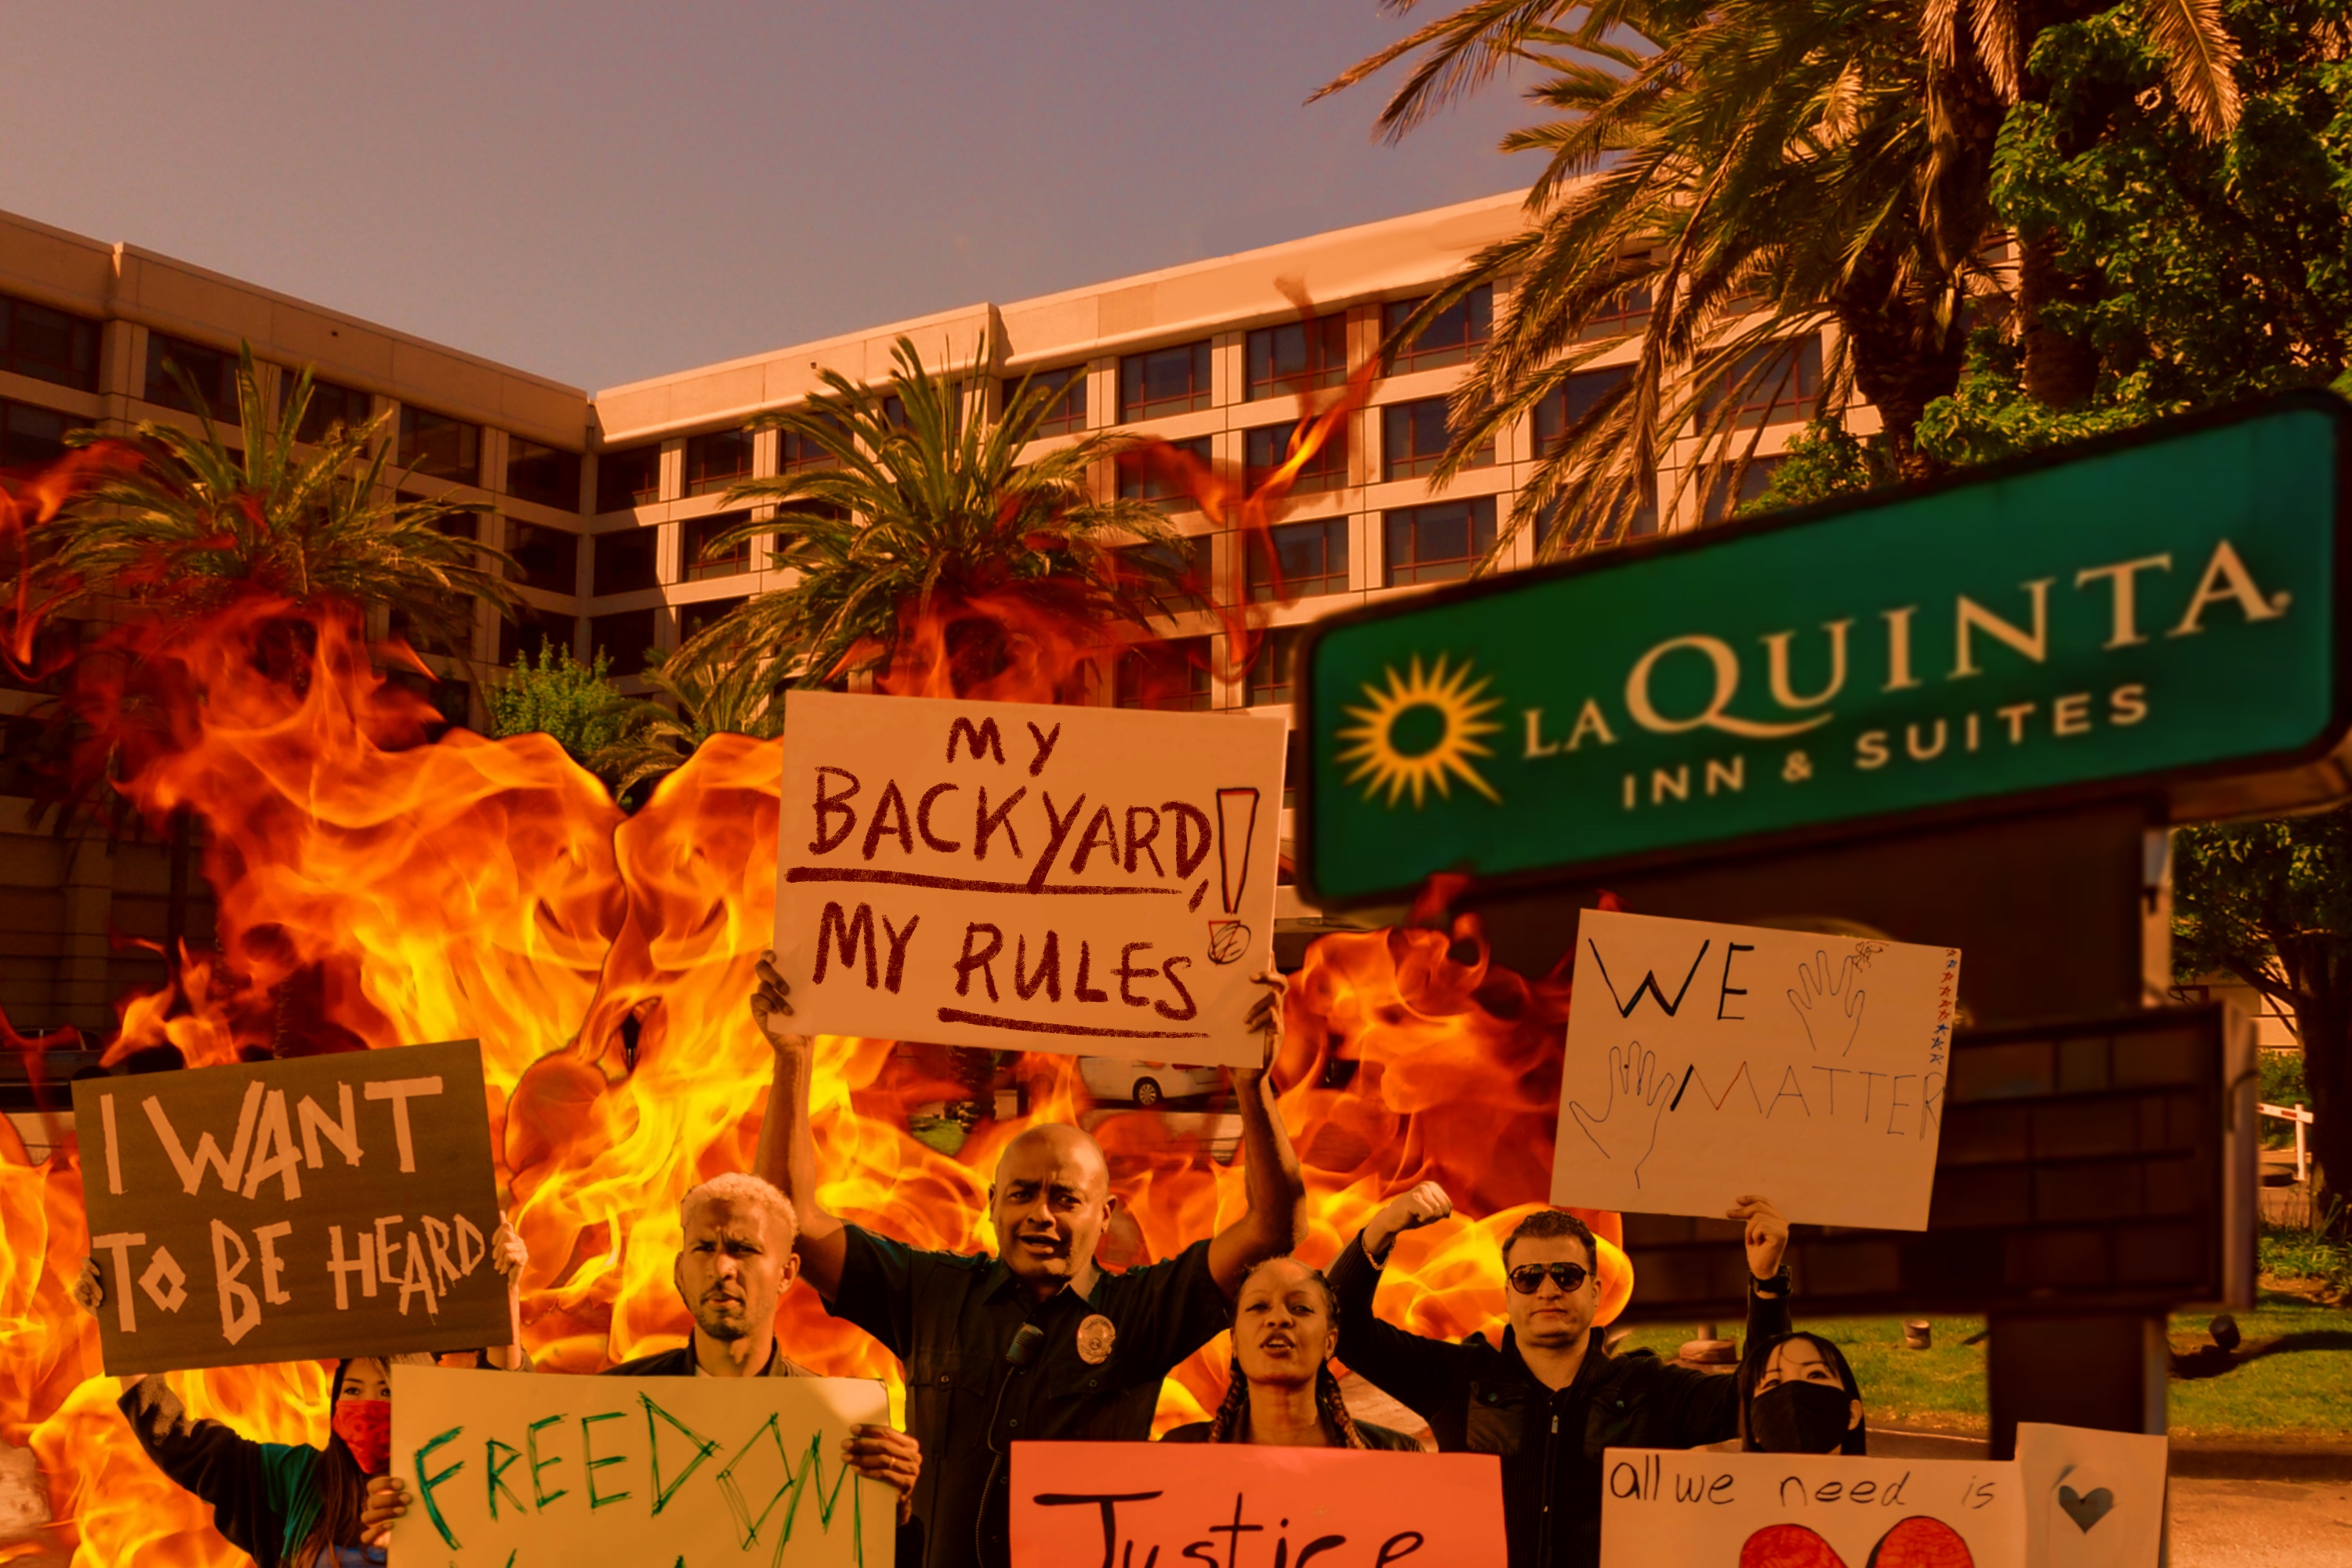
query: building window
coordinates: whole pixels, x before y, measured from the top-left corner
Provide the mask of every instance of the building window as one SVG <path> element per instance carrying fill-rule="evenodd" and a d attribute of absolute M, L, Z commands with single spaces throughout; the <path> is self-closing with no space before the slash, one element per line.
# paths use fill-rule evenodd
<path fill-rule="evenodd" d="M 649 605 L 644 609 L 597 616 L 590 619 L 591 664 L 600 651 L 609 659 L 608 673 L 615 678 L 642 674 L 657 639 L 657 608 Z"/>
<path fill-rule="evenodd" d="M 1252 538 L 1248 551 L 1248 593 L 1251 602 L 1286 600 L 1345 592 L 1349 586 L 1349 546 L 1350 521 L 1345 517 L 1280 525 L 1268 529 L 1264 542 Z"/>
<path fill-rule="evenodd" d="M 540 609 L 527 605 L 516 607 L 513 619 L 500 618 L 499 664 L 511 668 L 524 657 L 542 658 L 544 649 L 559 650 L 567 656 L 573 653 L 576 622 L 573 616 L 559 612 Z"/>
<path fill-rule="evenodd" d="M 1087 427 L 1087 366 L 1078 365 L 1037 373 L 1029 379 L 1029 388 L 1034 394 L 1041 389 L 1053 395 L 1034 432 L 1041 437 L 1081 431 Z M 1006 383 L 1007 396 L 1013 395 L 1021 384 L 1017 381 Z"/>
<path fill-rule="evenodd" d="M 591 553 L 592 593 L 599 597 L 655 588 L 659 584 L 656 568 L 656 527 L 640 526 L 591 536 L 587 542 Z"/>
<path fill-rule="evenodd" d="M 1822 388 L 1822 350 L 1818 335 L 1790 343 L 1768 343 L 1742 353 L 1722 379 L 1710 387 L 1703 401 L 1703 427 L 1714 427 L 1727 400 L 1734 403 L 1727 423 L 1731 429 L 1745 429 L 1811 417 Z"/>
<path fill-rule="evenodd" d="M 838 459 L 812 437 L 799 430 L 784 429 L 780 434 L 778 473 L 786 475 L 805 470 L 833 466 Z"/>
<path fill-rule="evenodd" d="M 186 376 L 212 417 L 235 423 L 239 417 L 236 376 L 238 362 L 237 354 L 151 331 L 148 335 L 145 372 L 144 401 L 191 414 L 199 411 L 171 370 L 174 364 Z"/>
<path fill-rule="evenodd" d="M 480 484 L 480 426 L 432 411 L 404 405 L 401 410 L 397 462 L 414 473 L 474 485 Z"/>
<path fill-rule="evenodd" d="M 1741 509 L 1761 499 L 1769 487 L 1775 471 L 1785 459 L 1780 456 L 1753 458 L 1742 467 L 1735 462 L 1712 465 L 1701 475 L 1701 500 L 1700 526 L 1713 526 L 1738 518 Z M 1738 478 L 1736 488 L 1732 482 L 1735 472 Z"/>
<path fill-rule="evenodd" d="M 1601 312 L 1589 319 L 1578 334 L 1577 342 L 1588 342 L 1626 337 L 1643 329 L 1652 308 L 1653 297 L 1651 288 L 1645 284 L 1628 291 Z"/>
<path fill-rule="evenodd" d="M 690 641 L 749 602 L 748 596 L 738 596 L 691 602 L 678 605 L 681 642 Z"/>
<path fill-rule="evenodd" d="M 1492 286 L 1481 285 L 1434 317 L 1412 343 L 1397 350 L 1388 362 L 1387 374 L 1396 374 L 1465 363 L 1491 338 Z M 1424 301 L 1427 298 L 1391 302 L 1382 307 L 1383 341 L 1391 338 Z"/>
<path fill-rule="evenodd" d="M 1383 514 L 1385 584 L 1399 587 L 1465 578 L 1495 545 L 1496 533 L 1495 500 L 1491 496 L 1389 510 Z"/>
<path fill-rule="evenodd" d="M 684 466 L 684 495 L 697 496 L 723 490 L 751 476 L 752 466 L 752 437 L 747 429 L 732 429 L 689 437 L 685 443 Z"/>
<path fill-rule="evenodd" d="M 715 514 L 688 521 L 681 530 L 680 580 L 693 582 L 741 574 L 752 571 L 751 537 L 739 538 L 713 556 L 708 548 L 718 537 L 751 521 L 751 513 L 746 510 Z"/>
<path fill-rule="evenodd" d="M 1136 584 L 1155 584 L 1149 595 L 1153 612 L 1169 617 L 1208 609 L 1212 592 L 1213 552 L 1212 535 L 1187 536 L 1179 541 L 1125 547 L 1116 552 L 1129 579 Z M 1171 574 L 1181 587 L 1159 587 L 1167 576 Z"/>
<path fill-rule="evenodd" d="M 516 564 L 509 577 L 533 588 L 566 595 L 576 594 L 581 536 L 568 531 L 509 518 L 506 525 L 507 552 Z"/>
<path fill-rule="evenodd" d="M 1348 481 L 1347 426 L 1344 420 L 1332 427 L 1328 437 L 1297 471 L 1288 491 L 1295 496 L 1346 488 Z M 1302 420 L 1297 426 L 1286 424 L 1248 430 L 1244 437 L 1244 477 L 1246 489 L 1255 492 L 1290 458 L 1290 442 L 1295 428 L 1303 436 L 1314 422 Z"/>
<path fill-rule="evenodd" d="M 1194 509 L 1198 504 L 1165 460 L 1139 451 L 1119 455 L 1116 466 L 1118 498 L 1155 504 L 1163 511 L 1178 511 Z M 1211 437 L 1202 437 L 1165 444 L 1205 465 L 1211 461 Z"/>
<path fill-rule="evenodd" d="M 66 453 L 65 436 L 75 422 L 66 415 L 37 406 L 0 400 L 0 468 L 46 467 L 61 459 Z"/>
<path fill-rule="evenodd" d="M 1349 371 L 1345 314 L 1331 314 L 1313 320 L 1250 331 L 1245 343 L 1245 401 L 1341 385 Z"/>
<path fill-rule="evenodd" d="M 597 460 L 597 510 L 601 514 L 622 510 L 653 502 L 659 498 L 661 449 L 658 444 L 647 445 L 600 454 Z"/>
<path fill-rule="evenodd" d="M 88 392 L 97 391 L 100 322 L 13 297 L 0 296 L 0 370 Z"/>
<path fill-rule="evenodd" d="M 1631 380 L 1632 366 L 1618 366 L 1573 374 L 1536 404 L 1533 416 L 1535 456 L 1541 458 L 1557 449 L 1577 426 L 1595 410 L 1606 396 Z"/>
<path fill-rule="evenodd" d="M 1213 388 L 1210 342 L 1204 341 L 1124 356 L 1121 361 L 1120 420 L 1132 421 L 1211 407 Z"/>
<path fill-rule="evenodd" d="M 580 505 L 582 487 L 582 461 L 581 455 L 509 435 L 506 475 L 507 493 L 516 498 L 576 515 Z"/>
<path fill-rule="evenodd" d="M 1250 662 L 1245 679 L 1246 705 L 1255 707 L 1292 702 L 1297 654 L 1305 634 L 1305 627 L 1285 627 L 1265 631 Z"/>
<path fill-rule="evenodd" d="M 355 432 L 365 428 L 373 416 L 373 397 L 367 393 L 314 376 L 310 384 L 310 397 L 295 434 L 298 441 L 314 445 L 326 439 L 330 431 L 338 425 Z M 281 384 L 290 395 L 296 373 L 286 371 Z"/>
<path fill-rule="evenodd" d="M 1189 638 L 1141 644 L 1124 651 L 1116 664 L 1115 700 L 1119 708 L 1162 711 L 1206 711 L 1213 706 L 1213 689 L 1208 665 L 1208 638 Z"/>
<path fill-rule="evenodd" d="M 1382 410 L 1383 448 L 1383 478 L 1392 480 L 1426 475 L 1436 468 L 1451 439 L 1446 413 L 1447 399 L 1440 396 L 1386 405 Z M 1465 468 L 1482 468 L 1495 462 L 1496 449 L 1491 439 L 1472 454 Z"/>

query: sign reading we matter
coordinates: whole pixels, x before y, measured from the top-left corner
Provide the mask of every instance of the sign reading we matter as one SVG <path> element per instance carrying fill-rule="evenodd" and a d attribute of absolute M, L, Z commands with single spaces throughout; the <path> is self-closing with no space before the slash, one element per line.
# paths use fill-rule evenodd
<path fill-rule="evenodd" d="M 1720 1216 L 1740 1196 L 1769 1196 L 1791 1221 L 1920 1231 L 1927 1226 L 1961 957 L 1956 949 L 1584 910 L 1580 913 L 1552 1189 L 1554 1204 L 1644 1213 Z"/>
<path fill-rule="evenodd" d="M 800 1029 L 956 1045 L 1256 1067 L 1264 1047 L 1244 1026 L 1270 959 L 1286 726 L 1281 720 L 793 691 L 788 697 L 774 948 Z"/>
<path fill-rule="evenodd" d="M 1228 1445 L 1016 1442 L 1012 1447 L 1012 1568 L 1143 1568 L 1201 1562 L 1235 1568 L 1502 1568 L 1507 1560 L 1498 1458 L 1495 1456 Z"/>
<path fill-rule="evenodd" d="M 550 1563 L 688 1564 L 690 1568 L 888 1568 L 893 1560 L 898 1493 L 849 1469 L 841 1448 L 853 1425 L 888 1423 L 887 1398 L 880 1383 L 856 1379 L 560 1376 L 401 1366 L 393 1369 L 393 1473 L 407 1483 L 411 1503 L 392 1531 L 392 1561 L 466 1568 L 516 1568 Z"/>
<path fill-rule="evenodd" d="M 479 1050 L 468 1040 L 77 1082 L 73 1093 L 91 1248 L 106 1289 L 99 1322 L 106 1369 L 124 1373 L 502 1345 L 512 1340 L 507 1287 L 487 1258 L 499 1222 Z"/>

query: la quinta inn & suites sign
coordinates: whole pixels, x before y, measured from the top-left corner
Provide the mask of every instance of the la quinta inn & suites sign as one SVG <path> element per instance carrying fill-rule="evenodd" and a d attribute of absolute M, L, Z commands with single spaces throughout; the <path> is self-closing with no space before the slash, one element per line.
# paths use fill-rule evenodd
<path fill-rule="evenodd" d="M 2044 802 L 2135 793 L 2164 794 L 2176 821 L 2315 804 L 2346 795 L 2342 536 L 2352 407 L 2316 393 L 2189 419 L 1931 486 L 1615 551 L 1339 616 L 1318 625 L 1306 651 L 1300 703 L 1311 768 L 1299 828 L 1302 880 L 1335 906 L 1402 895 L 1436 870 L 1469 871 L 1487 885 L 1548 879 Z"/>

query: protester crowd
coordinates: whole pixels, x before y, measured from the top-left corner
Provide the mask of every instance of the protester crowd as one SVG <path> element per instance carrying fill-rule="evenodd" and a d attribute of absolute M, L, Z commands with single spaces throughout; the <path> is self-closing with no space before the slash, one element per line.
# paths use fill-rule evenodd
<path fill-rule="evenodd" d="M 1169 1258 L 1114 1274 L 1094 1261 L 1118 1203 L 1102 1149 L 1075 1125 L 1033 1126 L 1003 1152 L 988 1197 L 998 1256 L 922 1250 L 826 1212 L 810 1118 L 812 1041 L 793 1031 L 785 983 L 764 959 L 751 1010 L 775 1048 L 775 1070 L 755 1173 L 724 1173 L 685 1194 L 674 1279 L 695 1329 L 684 1346 L 609 1368 L 615 1376 L 814 1376 L 785 1353 L 773 1327 L 782 1294 L 804 1279 L 832 1315 L 865 1330 L 901 1362 L 908 1431 L 861 1426 L 844 1442 L 845 1461 L 898 1493 L 900 1568 L 1004 1568 L 1009 1562 L 1009 1451 L 1016 1440 L 1145 1441 L 1166 1375 L 1223 1331 L 1233 1332 L 1228 1391 L 1210 1419 L 1169 1431 L 1162 1441 L 1420 1450 L 1418 1438 L 1353 1416 L 1332 1368 L 1336 1359 L 1423 1418 L 1440 1451 L 1498 1455 L 1510 1568 L 1598 1568 L 1604 1449 L 1738 1444 L 1748 1450 L 1864 1453 L 1860 1388 L 1833 1343 L 1790 1329 L 1786 1220 L 1761 1196 L 1738 1202 L 1749 1278 L 1745 1357 L 1731 1376 L 1611 1349 L 1595 1318 L 1601 1294 L 1595 1237 L 1573 1214 L 1552 1208 L 1528 1215 L 1501 1244 L 1507 1326 L 1500 1338 L 1444 1342 L 1391 1326 L 1373 1310 L 1381 1274 L 1399 1234 L 1450 1217 L 1451 1200 L 1435 1183 L 1416 1186 L 1381 1209 L 1323 1273 L 1291 1254 L 1303 1231 L 1301 1174 L 1264 1067 L 1236 1074 L 1248 1204 L 1239 1219 Z M 159 1373 L 125 1379 L 121 1408 L 157 1467 L 211 1507 L 220 1533 L 263 1568 L 347 1568 L 385 1562 L 384 1538 L 411 1499 L 390 1469 L 391 1366 L 404 1356 L 353 1355 L 335 1371 L 326 1447 L 253 1443 L 216 1421 L 192 1418 Z M 1281 1026 L 1282 977 L 1271 973 L 1250 1021 L 1274 1060 Z M 492 1261 L 513 1289 L 527 1255 L 509 1226 L 493 1240 Z M 94 1262 L 75 1285 L 75 1300 L 94 1315 L 106 1293 Z M 527 1373 L 528 1361 L 513 1346 L 476 1357 L 479 1366 Z"/>

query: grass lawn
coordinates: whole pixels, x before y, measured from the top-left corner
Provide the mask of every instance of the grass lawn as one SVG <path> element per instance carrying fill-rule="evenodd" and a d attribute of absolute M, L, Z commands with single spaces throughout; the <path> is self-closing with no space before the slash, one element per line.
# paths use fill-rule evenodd
<path fill-rule="evenodd" d="M 2352 1310 L 2325 1307 L 2267 1290 L 2257 1309 L 2235 1314 L 2243 1342 L 2227 1365 L 2210 1373 L 2194 1352 L 2208 1342 L 2209 1313 L 2178 1314 L 2169 1327 L 2176 1368 L 2168 1382 L 2169 1429 L 2179 1437 L 2352 1438 Z M 1854 1367 L 1871 1423 L 1980 1436 L 1987 1430 L 1984 1344 L 1963 1342 L 1984 1330 L 1982 1319 L 1933 1319 L 1933 1349 L 1919 1352 L 1904 1348 L 1899 1318 L 1805 1321 L 1800 1302 L 1800 1325 L 1836 1342 Z M 1693 1328 L 1646 1324 L 1633 1329 L 1623 1348 L 1648 1348 L 1667 1358 L 1696 1332 Z"/>

